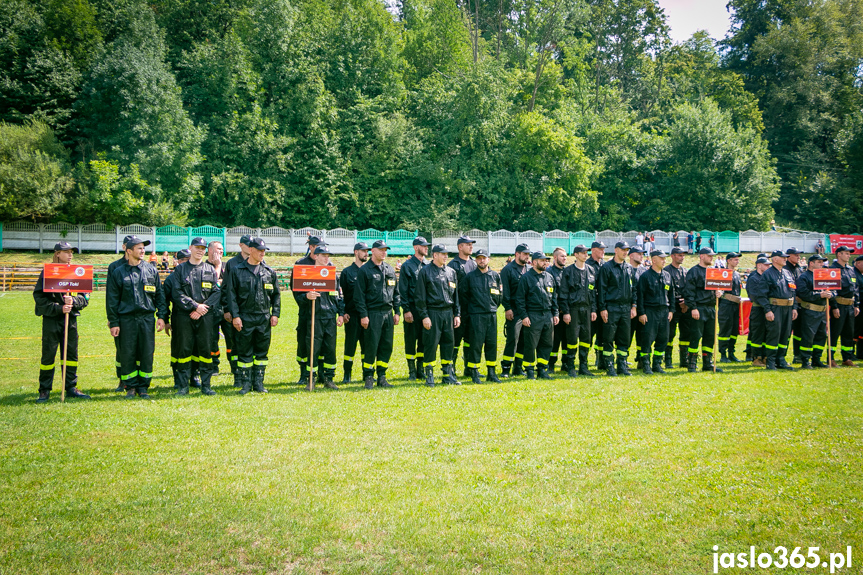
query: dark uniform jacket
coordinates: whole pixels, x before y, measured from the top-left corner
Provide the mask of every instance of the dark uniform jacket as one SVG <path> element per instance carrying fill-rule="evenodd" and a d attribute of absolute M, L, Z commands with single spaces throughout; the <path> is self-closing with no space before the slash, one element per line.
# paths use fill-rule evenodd
<path fill-rule="evenodd" d="M 730 295 L 739 297 L 741 294 L 741 280 L 740 275 L 737 271 L 733 271 L 732 276 L 732 290 L 724 292 Z M 736 307 L 740 304 L 730 301 L 731 300 L 719 299 L 719 306 L 727 305 L 731 305 Z"/>
<path fill-rule="evenodd" d="M 556 288 L 560 288 L 562 274 L 565 268 L 566 267 L 560 268 L 552 264 L 547 267 L 546 271 L 552 275 L 555 280 Z"/>
<path fill-rule="evenodd" d="M 343 302 L 344 313 L 355 317 L 357 311 L 354 299 L 357 279 L 360 268 L 355 262 L 342 271 L 339 278 L 339 285 L 342 296 Z"/>
<path fill-rule="evenodd" d="M 684 302 L 683 289 L 687 270 L 682 266 L 676 267 L 669 263 L 663 270 L 669 274 L 671 282 L 671 290 L 670 298 L 672 301 L 672 311 L 676 312 L 682 312 L 681 306 Z"/>
<path fill-rule="evenodd" d="M 430 264 L 419 259 L 414 254 L 401 266 L 398 284 L 400 300 L 402 309 L 406 312 L 410 311 L 412 314 L 416 315 L 417 311 L 414 300 L 418 274 L 424 267 Z"/>
<path fill-rule="evenodd" d="M 523 320 L 528 318 L 530 313 L 537 314 L 551 313 L 552 317 L 558 316 L 557 292 L 554 277 L 548 272 L 538 273 L 532 266 L 519 280 L 518 286 L 514 303 L 515 307 L 514 312 L 516 320 Z"/>
<path fill-rule="evenodd" d="M 384 261 L 378 267 L 373 260 L 369 259 L 360 269 L 354 294 L 354 300 L 359 318 L 368 317 L 370 312 L 379 311 L 385 312 L 392 309 L 395 314 L 399 314 L 400 304 L 400 299 L 397 287 L 397 281 L 394 268 Z"/>
<path fill-rule="evenodd" d="M 594 260 L 592 257 L 588 257 L 585 263 L 593 269 L 595 277 L 598 274 L 599 270 L 606 262 L 601 260 L 599 261 Z"/>
<path fill-rule="evenodd" d="M 618 305 L 635 306 L 637 301 L 636 293 L 637 289 L 634 278 L 635 271 L 630 264 L 626 262 L 619 264 L 612 259 L 601 266 L 596 280 L 597 298 L 597 306 L 600 312 L 606 310 L 612 305 Z"/>
<path fill-rule="evenodd" d="M 173 286 L 177 278 L 173 270 L 168 276 L 163 283 L 163 290 L 165 294 L 166 306 L 166 314 L 165 319 L 166 323 L 170 324 L 173 318 L 173 314 L 176 310 L 172 310 L 172 292 Z"/>
<path fill-rule="evenodd" d="M 245 262 L 245 259 L 243 258 L 241 253 L 238 253 L 224 264 L 221 286 L 221 314 L 229 313 L 229 308 L 228 303 L 231 286 L 230 274 L 235 267 Z"/>
<path fill-rule="evenodd" d="M 461 282 L 467 274 L 477 269 L 477 265 L 473 259 L 469 257 L 468 260 L 463 260 L 457 255 L 448 262 L 447 266 L 456 271 L 456 277 L 458 282 Z"/>
<path fill-rule="evenodd" d="M 127 261 L 124 254 L 122 257 L 114 261 L 108 266 L 106 280 L 107 282 L 107 277 L 111 277 L 110 276 L 116 268 L 128 262 Z"/>
<path fill-rule="evenodd" d="M 757 270 L 754 270 L 749 274 L 746 285 L 747 293 L 754 306 L 755 305 L 763 307 L 769 304 L 766 285 L 764 281 L 763 274 L 759 274 Z"/>
<path fill-rule="evenodd" d="M 460 305 L 461 309 L 469 315 L 474 314 L 481 314 L 496 313 L 502 301 L 502 280 L 498 273 L 490 269 L 485 273 L 477 269 L 466 275 L 463 281 L 458 284 Z"/>
<path fill-rule="evenodd" d="M 302 318 L 310 317 L 311 312 L 311 308 L 309 305 L 305 305 L 304 302 L 308 302 L 305 291 L 293 291 L 293 270 L 292 268 L 290 279 L 290 286 L 293 292 L 293 296 L 299 307 L 299 316 Z M 306 256 L 295 262 L 294 266 L 301 265 L 316 266 L 316 261 L 312 259 L 310 255 L 306 255 Z"/>
<path fill-rule="evenodd" d="M 460 316 L 460 308 L 457 277 L 456 271 L 448 266 L 440 267 L 432 263 L 421 270 L 418 276 L 415 295 L 415 303 L 419 319 L 423 320 L 429 316 L 429 310 L 452 310 L 454 317 Z"/>
<path fill-rule="evenodd" d="M 513 261 L 505 266 L 501 271 L 502 293 L 502 304 L 506 312 L 514 309 L 514 301 L 516 294 L 519 281 L 527 269 L 526 265 L 519 266 Z"/>
<path fill-rule="evenodd" d="M 859 286 L 857 285 L 856 272 L 855 268 L 851 264 L 843 266 L 839 264 L 838 260 L 834 260 L 830 267 L 831 268 L 841 269 L 841 289 L 834 294 L 840 297 L 854 299 L 855 308 L 860 303 L 859 294 Z M 831 307 L 838 305 L 834 297 L 830 302 Z"/>
<path fill-rule="evenodd" d="M 706 290 L 706 268 L 700 265 L 696 265 L 687 271 L 685 276 L 683 293 L 684 299 L 689 311 L 701 308 L 712 308 L 715 306 L 716 298 L 715 292 Z"/>
<path fill-rule="evenodd" d="M 250 265 L 247 260 L 230 270 L 227 278 L 231 284 L 227 308 L 233 318 L 241 318 L 253 315 L 264 315 L 268 318 L 272 316 L 279 317 L 281 300 L 279 283 L 277 273 L 266 264 L 262 262 L 256 266 Z"/>
<path fill-rule="evenodd" d="M 814 275 L 812 270 L 806 270 L 797 278 L 796 289 L 796 297 L 805 302 L 821 306 L 827 305 L 827 299 L 821 297 L 821 291 L 814 291 Z"/>
<path fill-rule="evenodd" d="M 171 275 L 176 278 L 171 283 L 169 295 L 172 303 L 175 307 L 175 311 L 181 309 L 188 313 L 194 312 L 198 304 L 202 303 L 210 307 L 209 313 L 218 313 L 221 296 L 221 291 L 216 270 L 209 262 L 205 261 L 196 266 L 190 262 L 181 263 Z"/>
<path fill-rule="evenodd" d="M 107 281 L 106 290 L 106 309 L 110 327 L 119 327 L 119 317 L 123 315 L 142 313 L 156 314 L 159 319 L 167 319 L 168 313 L 163 287 L 157 269 L 151 264 L 142 261 L 136 266 L 131 266 L 127 263 L 116 267 Z"/>
<path fill-rule="evenodd" d="M 64 293 L 43 292 L 44 280 L 44 270 L 39 276 L 33 293 L 33 297 L 35 301 L 35 312 L 36 316 L 50 317 L 63 317 L 62 308 L 64 304 Z M 88 306 L 89 298 L 88 294 L 77 294 L 72 291 L 72 309 L 70 313 L 71 316 L 80 316 L 80 310 Z"/>
<path fill-rule="evenodd" d="M 762 304 L 765 309 L 765 313 L 773 311 L 774 306 L 769 302 L 769 298 L 786 299 L 793 299 L 795 296 L 796 285 L 791 273 L 785 269 L 777 270 L 773 265 L 762 274 L 762 279 L 764 283 L 764 289 L 767 293 L 766 301 L 766 305 Z M 793 306 L 796 310 L 798 306 L 795 299 Z"/>
<path fill-rule="evenodd" d="M 324 320 L 334 319 L 338 315 L 342 315 L 345 313 L 343 300 L 340 291 L 338 277 L 335 291 L 329 291 L 327 292 L 319 291 L 320 296 L 315 301 L 315 311 L 316 323 L 319 319 Z M 306 297 L 306 292 L 294 292 L 294 296 L 300 308 L 300 314 L 304 317 L 311 317 L 311 303 L 313 302 Z M 331 263 L 328 267 L 332 268 L 334 274 L 335 268 Z"/>
<path fill-rule="evenodd" d="M 788 271 L 794 280 L 796 281 L 804 271 L 800 264 L 792 264 L 789 260 L 782 268 Z"/>
<path fill-rule="evenodd" d="M 645 315 L 647 308 L 665 308 L 666 312 L 672 310 L 670 298 L 671 288 L 671 279 L 668 273 L 664 270 L 658 273 L 651 268 L 642 273 L 638 281 L 637 294 L 637 315 Z"/>
<path fill-rule="evenodd" d="M 597 307 L 595 293 L 595 274 L 593 266 L 585 265 L 583 270 L 578 268 L 575 264 L 571 264 L 562 271 L 558 298 L 558 302 L 561 315 L 568 315 L 573 307 L 582 306 L 588 306 L 592 312 L 596 312 Z"/>

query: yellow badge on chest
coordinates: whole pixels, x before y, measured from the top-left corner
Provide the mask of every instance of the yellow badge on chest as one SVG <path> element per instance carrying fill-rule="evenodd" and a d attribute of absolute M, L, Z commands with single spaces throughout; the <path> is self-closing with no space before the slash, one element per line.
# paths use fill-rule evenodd
<path fill-rule="evenodd" d="M 546 287 L 546 289 L 548 292 L 549 293 L 553 293 L 554 289 L 553 287 Z"/>
<path fill-rule="evenodd" d="M 205 289 L 211 289 L 212 287 L 212 283 L 210 282 L 202 282 L 202 288 Z"/>
<path fill-rule="evenodd" d="M 498 295 L 500 294 L 500 290 L 496 288 L 491 288 L 490 291 L 490 293 L 494 295 Z"/>
<path fill-rule="evenodd" d="M 396 281 L 393 279 L 388 279 L 387 281 L 387 285 L 390 286 L 394 286 L 396 285 Z"/>
<path fill-rule="evenodd" d="M 337 297 L 337 292 L 333 291 L 327 293 L 332 297 Z"/>
<path fill-rule="evenodd" d="M 670 286 L 668 285 L 663 286 L 665 287 L 665 290 L 670 290 Z"/>
<path fill-rule="evenodd" d="M 263 285 L 264 289 L 272 290 L 273 288 L 273 284 L 269 283 L 266 283 Z"/>
<path fill-rule="evenodd" d="M 156 291 L 156 287 L 151 285 L 145 285 L 144 287 L 144 291 L 147 292 L 154 292 Z"/>
<path fill-rule="evenodd" d="M 455 290 L 456 286 L 455 282 L 448 282 L 449 287 Z"/>

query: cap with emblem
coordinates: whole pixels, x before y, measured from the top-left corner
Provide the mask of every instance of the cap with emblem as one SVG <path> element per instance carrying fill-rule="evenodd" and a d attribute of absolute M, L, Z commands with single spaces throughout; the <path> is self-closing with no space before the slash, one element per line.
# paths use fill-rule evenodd
<path fill-rule="evenodd" d="M 686 252 L 682 249 L 679 247 L 673 247 L 670 253 L 673 255 L 678 254 L 685 254 Z"/>
<path fill-rule="evenodd" d="M 716 255 L 714 251 L 709 247 L 704 247 L 697 251 L 698 255 Z"/>
<path fill-rule="evenodd" d="M 205 240 L 201 237 L 197 237 L 192 239 L 190 246 L 206 247 L 207 244 L 206 244 Z"/>
<path fill-rule="evenodd" d="M 740 258 L 741 256 L 741 254 L 734 252 L 729 252 L 726 256 L 726 261 L 727 259 Z"/>
<path fill-rule="evenodd" d="M 375 249 L 381 249 L 388 250 L 389 246 L 386 244 L 384 240 L 378 240 L 373 243 L 372 248 Z"/>
<path fill-rule="evenodd" d="M 827 258 L 819 254 L 812 254 L 808 259 L 809 262 L 817 260 L 823 261 L 827 261 Z M 858 260 L 863 260 L 863 256 L 859 256 Z"/>
<path fill-rule="evenodd" d="M 768 259 L 765 257 L 760 257 L 756 259 L 756 264 L 768 264 L 770 263 Z"/>
<path fill-rule="evenodd" d="M 480 257 L 482 256 L 486 257 L 490 257 L 488 251 L 482 248 L 476 249 L 473 253 L 474 258 Z"/>
<path fill-rule="evenodd" d="M 239 243 L 244 245 L 249 246 L 249 245 L 251 241 L 251 236 L 249 235 L 244 235 L 240 237 Z"/>
<path fill-rule="evenodd" d="M 625 241 L 620 241 L 615 244 L 615 249 L 620 249 L 629 250 L 630 248 L 629 244 Z"/>
<path fill-rule="evenodd" d="M 367 250 L 369 249 L 368 245 L 364 242 L 358 242 L 353 247 L 354 251 L 361 250 Z"/>
<path fill-rule="evenodd" d="M 176 253 L 175 256 L 176 260 L 189 259 L 191 256 L 191 251 L 185 248 Z"/>
<path fill-rule="evenodd" d="M 138 237 L 133 235 L 127 237 L 124 243 L 127 249 L 135 246 L 139 244 L 143 244 L 144 246 L 148 246 L 151 242 L 148 240 L 143 240 Z"/>
<path fill-rule="evenodd" d="M 267 247 L 265 242 L 263 238 L 255 237 L 250 239 L 249 247 L 253 249 L 268 251 L 270 248 Z"/>
<path fill-rule="evenodd" d="M 531 253 L 531 259 L 534 260 L 546 260 L 550 259 L 549 257 L 542 252 L 538 251 Z"/>
<path fill-rule="evenodd" d="M 325 244 L 322 239 L 318 236 L 313 235 L 309 235 L 306 243 L 310 245 L 314 245 Z"/>
<path fill-rule="evenodd" d="M 861 261 L 863 261 L 863 255 L 861 255 L 856 258 L 855 259 L 855 263 Z M 826 261 L 826 258 L 825 259 Z"/>
<path fill-rule="evenodd" d="M 573 248 L 573 254 L 580 253 L 584 253 L 588 252 L 588 248 L 584 245 L 583 244 L 579 244 Z"/>
<path fill-rule="evenodd" d="M 660 250 L 654 250 L 650 252 L 650 256 L 653 257 L 667 258 L 667 255 L 663 250 L 659 249 Z"/>
<path fill-rule="evenodd" d="M 645 253 L 644 249 L 638 246 L 631 246 L 629 250 L 629 254 L 640 253 Z"/>
<path fill-rule="evenodd" d="M 765 253 L 759 253 L 757 256 L 757 258 L 767 258 L 767 254 Z"/>
<path fill-rule="evenodd" d="M 458 244 L 469 243 L 476 243 L 476 240 L 472 240 L 469 236 L 464 235 L 459 237 L 457 241 L 457 246 Z"/>
<path fill-rule="evenodd" d="M 71 251 L 74 253 L 79 253 L 79 249 L 73 246 L 65 241 L 61 241 L 56 243 L 53 251 Z"/>
<path fill-rule="evenodd" d="M 849 252 L 853 254 L 854 250 L 847 247 L 848 246 L 840 245 L 835 251 L 837 254 L 841 252 Z"/>
<path fill-rule="evenodd" d="M 770 258 L 777 257 L 785 258 L 787 257 L 785 253 L 781 250 L 775 250 L 770 254 Z"/>
<path fill-rule="evenodd" d="M 332 252 L 327 248 L 329 247 L 325 244 L 321 244 L 315 248 L 314 253 L 316 255 L 324 254 L 327 255 L 332 255 Z"/>
<path fill-rule="evenodd" d="M 430 246 L 429 242 L 425 238 L 421 236 L 418 236 L 413 240 L 412 245 L 415 246 Z"/>
<path fill-rule="evenodd" d="M 523 243 L 517 245 L 515 249 L 515 253 L 529 253 L 530 249 L 528 245 Z"/>
<path fill-rule="evenodd" d="M 786 250 L 786 255 L 798 255 L 802 253 L 796 249 L 797 248 L 791 247 Z"/>
<path fill-rule="evenodd" d="M 131 238 L 135 236 L 128 235 L 126 236 L 125 236 L 123 240 L 122 245 L 126 246 L 126 245 Z"/>
<path fill-rule="evenodd" d="M 432 253 L 448 253 L 447 250 L 446 246 L 442 244 L 435 244 L 432 248 Z"/>
<path fill-rule="evenodd" d="M 607 247 L 603 242 L 599 241 L 593 241 L 591 245 L 591 249 L 596 249 L 594 248 L 602 249 L 606 249 Z"/>

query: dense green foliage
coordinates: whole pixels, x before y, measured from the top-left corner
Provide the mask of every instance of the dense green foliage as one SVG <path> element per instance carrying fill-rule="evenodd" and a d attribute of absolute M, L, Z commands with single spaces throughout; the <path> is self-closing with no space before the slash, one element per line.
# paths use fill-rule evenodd
<path fill-rule="evenodd" d="M 859 63 L 863 57 L 862 0 L 733 0 L 734 28 L 720 44 L 699 32 L 685 43 L 672 44 L 664 13 L 655 0 L 155 0 L 8 0 L 0 6 L 0 140 L 6 146 L 21 140 L 21 152 L 1 157 L 0 220 L 196 223 L 367 228 L 601 229 L 606 228 L 766 228 L 773 217 L 796 227 L 852 231 L 863 204 L 860 175 L 863 164 L 863 98 Z M 53 166 L 20 160 L 36 148 L 23 142 L 39 142 Z"/>

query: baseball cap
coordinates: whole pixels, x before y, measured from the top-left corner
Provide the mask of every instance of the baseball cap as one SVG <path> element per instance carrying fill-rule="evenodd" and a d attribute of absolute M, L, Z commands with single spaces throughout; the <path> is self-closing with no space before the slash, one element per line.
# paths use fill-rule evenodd
<path fill-rule="evenodd" d="M 602 249 L 606 249 L 607 247 L 603 242 L 599 241 L 593 241 L 591 245 L 591 249 L 597 248 Z"/>
<path fill-rule="evenodd" d="M 808 259 L 809 262 L 817 260 L 823 261 L 827 261 L 827 258 L 819 254 L 812 254 Z M 863 260 L 863 256 L 861 256 L 856 259 L 860 260 Z"/>
<path fill-rule="evenodd" d="M 586 253 L 589 249 L 585 246 L 586 245 L 580 244 L 573 248 L 573 253 Z"/>
<path fill-rule="evenodd" d="M 852 253 L 854 252 L 854 250 L 847 247 L 848 246 L 840 245 L 835 251 L 835 253 L 843 252 L 846 251 Z"/>
<path fill-rule="evenodd" d="M 698 255 L 716 255 L 714 251 L 709 247 L 704 247 L 697 251 Z"/>
<path fill-rule="evenodd" d="M 448 253 L 446 246 L 442 244 L 435 244 L 432 248 L 432 253 Z"/>
<path fill-rule="evenodd" d="M 311 235 L 308 238 L 306 243 L 310 245 L 318 245 L 323 243 L 325 244 L 319 236 Z"/>
<path fill-rule="evenodd" d="M 361 250 L 367 250 L 370 248 L 369 247 L 366 243 L 361 241 L 361 242 L 356 243 L 353 248 L 354 251 Z"/>
<path fill-rule="evenodd" d="M 71 251 L 74 253 L 79 253 L 79 249 L 77 247 L 73 247 L 72 245 L 65 241 L 60 241 L 54 245 L 54 251 Z"/>
<path fill-rule="evenodd" d="M 190 246 L 194 246 L 205 247 L 207 245 L 205 241 L 202 237 L 197 237 L 192 239 Z"/>
<path fill-rule="evenodd" d="M 640 253 L 645 253 L 644 249 L 638 246 L 631 246 L 629 250 L 629 254 Z"/>
<path fill-rule="evenodd" d="M 550 259 L 549 257 L 542 252 L 538 251 L 531 253 L 531 259 L 534 260 Z"/>
<path fill-rule="evenodd" d="M 185 248 L 176 253 L 175 255 L 175 259 L 179 260 L 184 259 L 189 259 L 191 256 L 191 251 Z"/>
<path fill-rule="evenodd" d="M 679 247 L 673 247 L 670 253 L 673 255 L 678 254 L 685 254 L 686 252 L 682 249 Z"/>
<path fill-rule="evenodd" d="M 376 249 L 383 249 L 388 250 L 389 246 L 386 244 L 384 240 L 378 240 L 373 243 L 372 247 Z"/>
<path fill-rule="evenodd" d="M 315 248 L 314 253 L 315 255 L 324 254 L 328 255 L 332 255 L 332 253 L 328 248 L 326 244 L 320 244 Z"/>
<path fill-rule="evenodd" d="M 463 235 L 459 237 L 457 241 L 457 246 L 458 244 L 467 243 L 476 243 L 476 240 L 472 240 L 469 236 L 465 235 Z"/>
<path fill-rule="evenodd" d="M 482 248 L 478 248 L 480 249 L 475 250 L 473 254 L 474 258 L 482 256 L 486 257 L 490 257 L 488 251 Z"/>
<path fill-rule="evenodd" d="M 780 257 L 785 258 L 788 256 L 781 250 L 775 250 L 770 254 L 770 258 L 776 257 Z"/>
<path fill-rule="evenodd" d="M 726 256 L 726 260 L 729 259 L 736 258 L 740 258 L 741 256 L 741 254 L 734 252 L 729 252 Z"/>
<path fill-rule="evenodd" d="M 650 256 L 653 257 L 659 257 L 663 258 L 667 257 L 667 255 L 663 250 L 659 249 L 660 250 L 654 250 L 650 252 Z"/>
<path fill-rule="evenodd" d="M 425 238 L 421 236 L 418 236 L 413 240 L 412 245 L 415 246 L 430 246 L 429 242 Z"/>
<path fill-rule="evenodd" d="M 629 244 L 625 241 L 620 241 L 615 244 L 615 249 L 622 249 L 629 250 L 630 248 Z"/>
<path fill-rule="evenodd" d="M 250 239 L 249 247 L 253 249 L 264 250 L 268 250 L 271 249 L 267 247 L 265 242 L 263 238 L 256 237 Z"/>
<path fill-rule="evenodd" d="M 530 252 L 530 247 L 526 244 L 522 243 L 517 245 L 515 249 L 515 253 Z"/>
<path fill-rule="evenodd" d="M 251 241 L 251 236 L 249 235 L 242 235 L 238 243 L 249 246 Z"/>
<path fill-rule="evenodd" d="M 795 248 L 793 247 L 786 249 L 786 255 L 798 255 L 802 253 Z"/>
<path fill-rule="evenodd" d="M 765 257 L 760 257 L 756 259 L 756 264 L 768 264 L 770 263 L 768 259 Z"/>
<path fill-rule="evenodd" d="M 148 246 L 151 242 L 148 240 L 143 240 L 138 237 L 134 235 L 130 235 L 125 238 L 124 243 L 127 249 L 135 246 L 139 244 L 143 244 L 144 246 Z"/>

